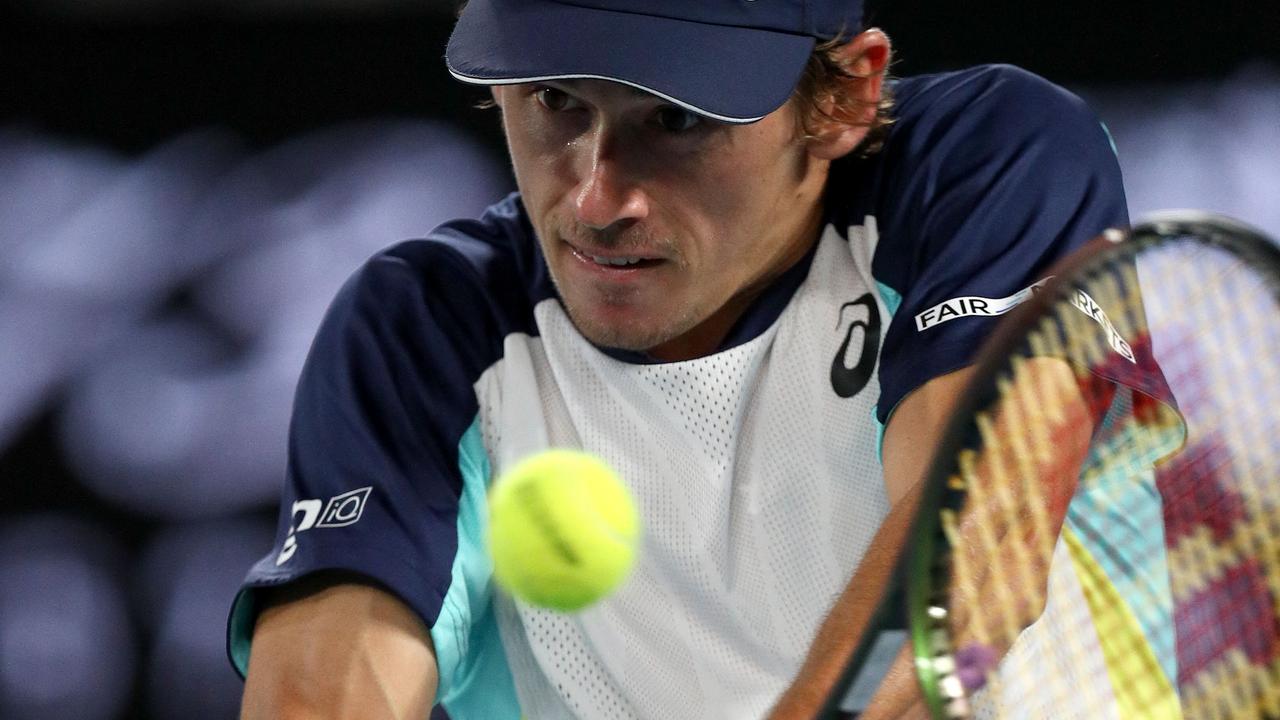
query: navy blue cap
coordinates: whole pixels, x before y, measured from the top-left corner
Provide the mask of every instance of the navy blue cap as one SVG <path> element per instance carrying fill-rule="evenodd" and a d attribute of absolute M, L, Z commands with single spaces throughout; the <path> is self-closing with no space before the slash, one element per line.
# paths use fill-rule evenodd
<path fill-rule="evenodd" d="M 699 114 L 722 121 L 740 123 L 755 122 L 784 104 L 793 92 L 816 42 L 845 34 L 851 36 L 861 29 L 863 0 L 470 0 L 460 17 L 448 44 L 446 60 L 450 73 L 463 82 L 491 85 L 583 78 L 603 79 L 632 85 Z"/>

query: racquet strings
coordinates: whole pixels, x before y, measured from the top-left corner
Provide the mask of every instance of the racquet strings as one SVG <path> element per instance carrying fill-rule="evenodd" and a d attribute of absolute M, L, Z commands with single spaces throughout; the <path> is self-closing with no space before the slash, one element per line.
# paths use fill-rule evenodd
<path fill-rule="evenodd" d="M 996 718 L 1280 718 L 1280 553 L 1277 498 L 1280 481 L 1280 373 L 1274 355 L 1280 348 L 1280 291 L 1274 278 L 1259 272 L 1226 249 L 1186 236 L 1109 254 L 1052 303 L 996 380 L 995 399 L 973 417 L 973 441 L 956 458 L 940 523 L 950 554 L 937 568 L 930 654 L 948 716 Z M 1157 396 L 1164 394 L 1150 378 L 1153 355 L 1178 407 L 1112 381 L 1118 378 Z"/>

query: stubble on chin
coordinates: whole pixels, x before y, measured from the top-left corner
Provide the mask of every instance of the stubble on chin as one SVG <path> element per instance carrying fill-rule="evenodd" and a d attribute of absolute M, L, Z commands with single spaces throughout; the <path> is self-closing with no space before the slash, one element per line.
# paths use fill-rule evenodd
<path fill-rule="evenodd" d="M 606 305 L 625 303 L 627 298 L 621 294 L 611 297 L 603 296 L 590 301 L 582 301 L 572 293 L 566 294 L 553 273 L 562 304 L 572 324 L 585 339 L 598 346 L 640 352 L 649 350 L 681 335 L 694 325 L 688 313 L 682 311 L 674 316 L 657 310 L 643 314 L 634 321 L 608 322 L 594 316 L 586 305 L 593 303 Z"/>
<path fill-rule="evenodd" d="M 564 241 L 579 247 L 608 247 L 624 253 L 631 249 L 661 250 L 665 259 L 683 270 L 686 263 L 675 240 L 642 235 L 643 229 L 632 227 L 620 233 L 589 230 L 570 222 L 563 222 L 553 214 L 546 224 L 556 245 L 550 248 L 543 244 L 544 253 L 556 253 L 557 262 L 548 261 L 551 278 L 558 292 L 561 303 L 573 325 L 584 338 L 598 346 L 641 352 L 651 349 L 681 335 L 696 324 L 691 313 L 682 308 L 675 314 L 656 308 L 633 321 L 612 323 L 593 316 L 591 306 L 622 306 L 644 302 L 639 289 L 587 287 L 567 288 L 556 264 L 566 262 L 564 253 L 568 250 L 557 246 Z"/>

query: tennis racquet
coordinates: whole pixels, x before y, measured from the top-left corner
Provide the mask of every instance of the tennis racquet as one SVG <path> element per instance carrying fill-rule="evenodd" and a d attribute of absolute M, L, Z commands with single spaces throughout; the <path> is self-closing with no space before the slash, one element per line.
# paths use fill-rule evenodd
<path fill-rule="evenodd" d="M 934 718 L 1185 718 L 1189 720 L 1280 718 L 1280 337 L 1280 248 L 1257 231 L 1222 216 L 1175 211 L 1154 216 L 1127 232 L 1111 231 L 1071 256 L 1042 290 L 1002 322 L 979 356 L 974 379 L 950 422 L 928 475 L 912 533 L 899 562 L 897 579 L 820 718 L 850 717 L 850 686 L 868 684 L 868 658 L 885 654 L 881 621 L 897 611 L 891 598 L 905 597 L 907 629 L 924 698 Z"/>

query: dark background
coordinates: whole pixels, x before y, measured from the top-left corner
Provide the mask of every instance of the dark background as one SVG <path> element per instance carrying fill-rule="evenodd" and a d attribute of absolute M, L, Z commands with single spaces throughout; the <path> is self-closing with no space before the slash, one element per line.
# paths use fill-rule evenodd
<path fill-rule="evenodd" d="M 297 7 L 261 17 L 206 5 L 188 11 L 176 0 L 168 10 L 136 15 L 124 10 L 90 16 L 54 12 L 34 2 L 9 8 L 0 39 L 0 120 L 23 120 L 53 132 L 92 139 L 135 152 L 192 127 L 211 124 L 232 128 L 255 142 L 268 143 L 343 119 L 389 114 L 474 119 L 466 103 L 477 94 L 452 82 L 440 61 L 450 26 L 450 13 L 429 3 L 395 5 L 374 13 Z M 897 54 L 896 74 L 905 75 L 989 62 L 1013 62 L 1070 87 L 1216 79 L 1261 60 L 1280 66 L 1280 9 L 1270 3 L 1045 2 L 990 0 L 971 10 L 951 2 L 878 2 L 869 9 L 870 19 L 894 38 Z"/>

